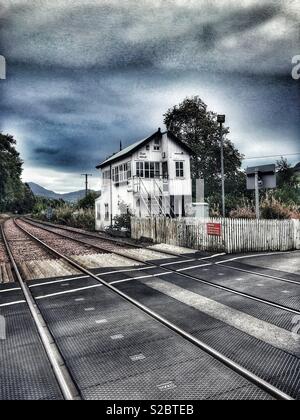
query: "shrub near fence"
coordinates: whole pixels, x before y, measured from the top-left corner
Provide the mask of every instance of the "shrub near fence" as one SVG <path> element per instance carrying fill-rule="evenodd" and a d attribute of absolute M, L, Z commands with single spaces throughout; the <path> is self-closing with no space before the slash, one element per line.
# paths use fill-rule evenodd
<path fill-rule="evenodd" d="M 240 252 L 271 251 L 286 251 L 296 249 L 300 249 L 300 220 L 259 220 L 219 218 L 201 219 L 174 219 L 159 217 L 141 219 L 137 218 L 132 218 L 131 225 L 131 230 L 132 238 L 139 240 L 142 237 L 150 239 L 157 243 L 164 243 L 196 249 L 204 251 L 236 253 Z M 208 234 L 208 224 L 221 224 L 221 229 L 220 236 Z"/>

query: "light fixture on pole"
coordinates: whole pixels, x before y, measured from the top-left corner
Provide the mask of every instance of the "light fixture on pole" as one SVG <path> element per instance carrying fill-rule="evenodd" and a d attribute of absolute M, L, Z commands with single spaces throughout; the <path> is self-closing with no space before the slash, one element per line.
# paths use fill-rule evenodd
<path fill-rule="evenodd" d="M 226 216 L 225 201 L 225 176 L 224 157 L 224 148 L 223 129 L 223 123 L 224 125 L 226 119 L 225 115 L 218 115 L 217 117 L 217 121 L 220 125 L 220 138 L 221 158 L 221 172 L 222 192 L 222 216 L 224 217 Z"/>

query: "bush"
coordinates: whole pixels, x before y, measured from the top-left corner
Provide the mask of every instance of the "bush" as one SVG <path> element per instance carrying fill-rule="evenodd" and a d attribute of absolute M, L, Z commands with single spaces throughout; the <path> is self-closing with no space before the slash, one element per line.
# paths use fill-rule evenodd
<path fill-rule="evenodd" d="M 297 218 L 295 219 L 300 219 L 300 208 L 295 205 L 287 205 L 278 200 L 274 197 L 267 196 L 261 203 L 261 214 L 262 218 L 267 219 L 280 219 L 278 220 Z"/>
<path fill-rule="evenodd" d="M 99 197 L 99 193 L 97 193 L 92 191 L 88 193 L 87 196 L 78 201 L 77 206 L 78 209 L 94 209 L 95 205 L 95 200 Z"/>
<path fill-rule="evenodd" d="M 256 215 L 254 209 L 249 206 L 245 206 L 247 207 L 239 207 L 231 211 L 229 216 L 230 218 L 243 219 L 255 219 L 256 217 Z"/>
<path fill-rule="evenodd" d="M 130 232 L 131 230 L 131 216 L 132 216 L 130 212 L 127 212 L 129 213 L 119 215 L 114 217 L 113 222 L 114 220 L 114 228 L 119 229 L 117 230 L 125 229 Z"/>
<path fill-rule="evenodd" d="M 66 204 L 53 210 L 51 222 L 72 227 L 93 231 L 95 230 L 95 214 L 94 209 L 82 209 L 76 210 L 72 205 Z M 34 214 L 34 217 L 38 218 L 42 220 L 47 220 L 47 211 L 43 210 Z"/>

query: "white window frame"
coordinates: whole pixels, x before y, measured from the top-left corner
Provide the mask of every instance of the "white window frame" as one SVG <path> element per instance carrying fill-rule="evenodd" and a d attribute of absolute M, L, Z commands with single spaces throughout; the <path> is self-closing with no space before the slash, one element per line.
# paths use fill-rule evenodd
<path fill-rule="evenodd" d="M 101 221 L 101 205 L 102 204 L 98 203 L 96 205 L 96 217 L 98 221 Z"/>
<path fill-rule="evenodd" d="M 177 179 L 184 179 L 185 175 L 185 162 L 183 161 L 176 161 L 175 164 L 175 175 Z"/>
<path fill-rule="evenodd" d="M 161 149 L 161 140 L 157 138 L 154 140 L 154 144 L 153 149 L 155 151 L 160 151 Z"/>
<path fill-rule="evenodd" d="M 139 178 L 144 178 L 144 173 L 145 175 L 144 168 L 144 162 L 136 162 L 136 176 Z"/>
<path fill-rule="evenodd" d="M 150 179 L 159 178 L 161 173 L 161 163 L 156 161 L 145 161 L 141 162 L 136 162 L 136 176 L 142 178 L 146 179 Z"/>

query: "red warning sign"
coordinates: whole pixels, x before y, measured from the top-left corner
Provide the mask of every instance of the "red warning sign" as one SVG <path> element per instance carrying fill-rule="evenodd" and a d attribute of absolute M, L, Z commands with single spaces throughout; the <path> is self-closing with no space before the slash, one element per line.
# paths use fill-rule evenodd
<path fill-rule="evenodd" d="M 213 236 L 221 236 L 222 234 L 222 227 L 220 223 L 207 223 L 207 234 Z"/>

